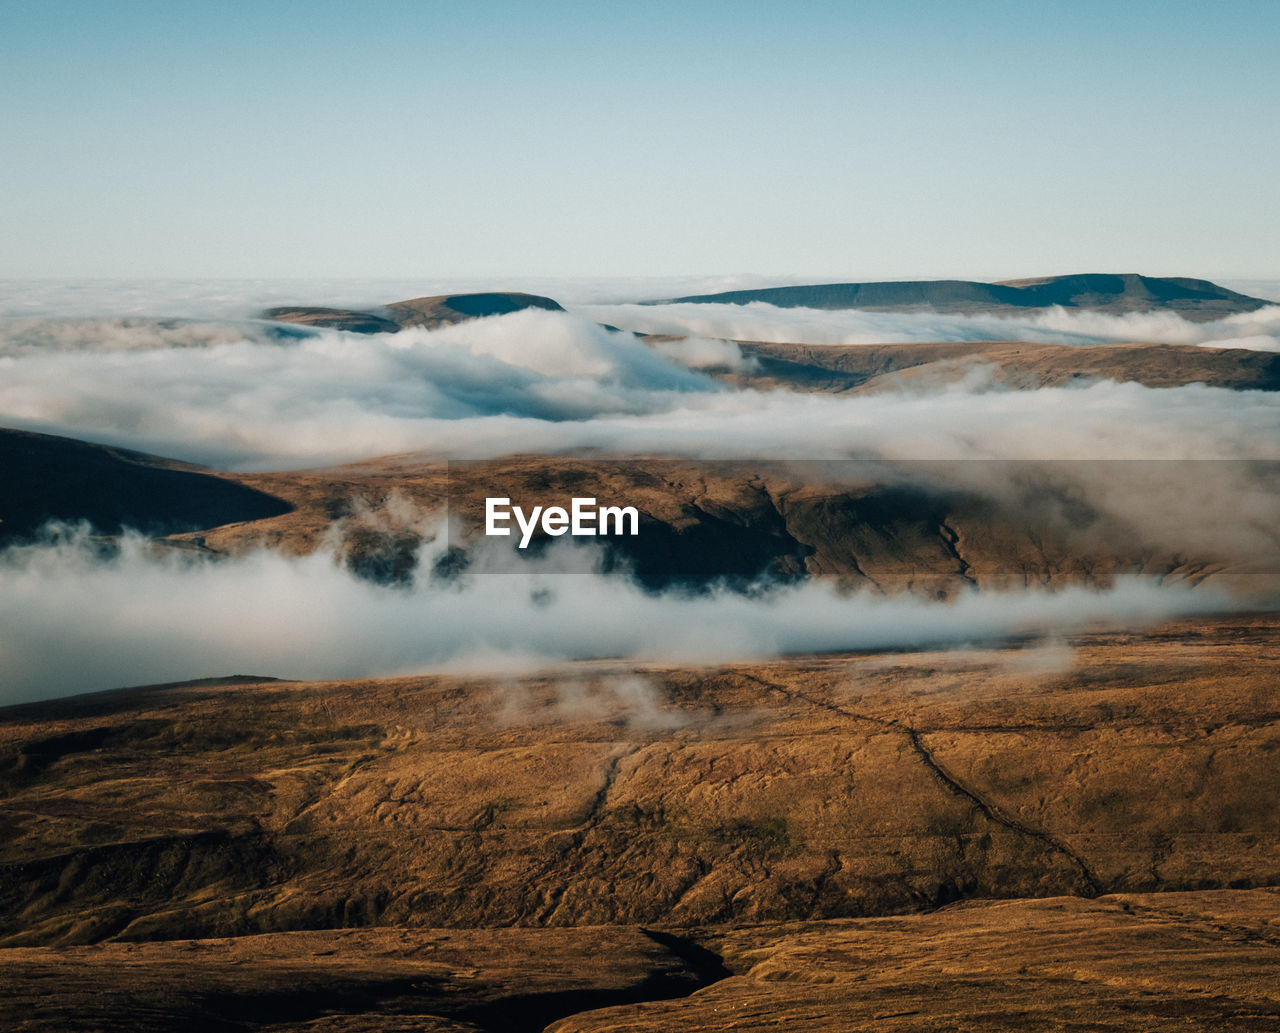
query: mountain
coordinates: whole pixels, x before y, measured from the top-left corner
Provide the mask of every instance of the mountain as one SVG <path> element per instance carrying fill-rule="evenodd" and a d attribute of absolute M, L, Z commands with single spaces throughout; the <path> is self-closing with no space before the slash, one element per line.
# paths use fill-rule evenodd
<path fill-rule="evenodd" d="M 1242 555 L 1225 533 L 1212 547 L 1202 538 L 1194 551 L 1146 535 L 1141 527 L 1090 506 L 1088 490 L 1140 478 L 1151 490 L 1180 488 L 1201 478 L 1196 464 L 990 462 L 972 465 L 939 463 L 712 461 L 649 456 L 634 458 L 520 457 L 446 465 L 433 457 L 391 456 L 335 468 L 274 473 L 217 474 L 178 462 L 64 438 L 0 429 L 0 542 L 30 539 L 46 521 L 86 521 L 98 535 L 136 528 L 171 546 L 233 555 L 263 545 L 298 554 L 338 544 L 351 571 L 376 583 L 401 584 L 412 578 L 433 517 L 448 513 L 457 528 L 444 577 L 463 571 L 480 534 L 487 496 L 512 496 L 519 505 L 563 505 L 571 496 L 596 497 L 601 505 L 637 507 L 639 535 L 598 538 L 609 568 L 623 567 L 647 588 L 702 587 L 721 581 L 740 586 L 764 579 L 832 578 L 851 587 L 946 598 L 973 588 L 1077 584 L 1104 586 L 1124 572 L 1192 583 L 1226 581 L 1241 587 L 1269 582 L 1264 572 L 1240 581 L 1257 554 Z M 409 522 L 383 512 L 393 497 L 409 504 Z M 533 557 L 552 540 L 538 532 L 525 556 Z M 1253 472 L 1258 478 L 1274 478 L 1274 464 Z"/>
<path fill-rule="evenodd" d="M 1171 311 L 1190 321 L 1207 321 L 1256 310 L 1276 303 L 1238 293 L 1202 279 L 1148 277 L 1136 274 L 1082 274 L 987 283 L 955 280 L 842 283 L 755 289 L 654 300 L 642 304 L 707 303 L 746 304 L 760 301 L 783 308 L 858 309 L 873 311 L 926 311 L 966 315 L 1027 313 L 1056 306 L 1114 314 Z M 396 302 L 367 311 L 329 307 L 281 306 L 264 310 L 262 317 L 270 320 L 363 333 L 387 333 L 410 327 L 435 328 L 531 308 L 563 312 L 563 307 L 552 298 L 517 292 L 484 292 L 423 297 Z"/>
<path fill-rule="evenodd" d="M 320 682 L 287 680 L 296 672 L 191 671 L 197 679 L 0 707 L 0 1017 L 22 1030 L 516 1033 L 755 1029 L 1011 1032 L 1032 1027 L 1250 1032 L 1276 1027 L 1280 864 L 1276 614 L 1248 613 L 1133 628 L 1088 627 L 1049 642 L 1013 640 L 948 648 L 794 656 L 731 665 L 603 660 L 492 674 L 479 670 Z M 1122 569 L 1195 584 L 1223 571 L 1202 535 L 1186 550 L 1147 545 L 1139 509 L 1126 521 L 1098 511 L 1087 485 L 1167 509 L 1181 497 L 1222 499 L 1221 464 L 1120 463 L 1067 464 L 804 464 L 562 456 L 451 463 L 403 454 L 325 470 L 231 475 L 71 439 L 0 431 L 0 517 L 29 532 L 48 516 L 89 519 L 107 533 L 131 523 L 210 552 L 234 553 L 265 543 L 298 553 L 341 541 L 349 567 L 375 582 L 404 582 L 428 528 L 424 515 L 448 501 L 456 519 L 451 564 L 463 572 L 484 498 L 500 491 L 528 504 L 584 495 L 641 509 L 643 535 L 613 543 L 646 584 L 825 575 L 871 592 L 906 588 L 932 596 L 1009 584 L 1103 584 Z M 873 373 L 835 350 L 826 369 L 799 352 L 753 355 L 835 378 Z M 941 373 L 934 363 L 871 351 L 884 376 Z M 1256 496 L 1241 517 L 1270 528 Z M 1064 376 L 1049 353 L 1026 367 Z M 1141 354 L 1119 351 L 1106 362 L 1139 363 Z M 1205 514 L 1219 531 L 1231 506 Z M 430 574 L 448 592 L 449 566 Z"/>
<path fill-rule="evenodd" d="M 647 302 L 651 304 L 696 303 L 746 304 L 759 301 L 783 308 L 858 309 L 877 311 L 927 311 L 968 315 L 985 314 L 1006 315 L 1059 306 L 1119 315 L 1134 312 L 1172 311 L 1191 321 L 1207 321 L 1264 307 L 1275 303 L 1244 295 L 1202 279 L 1149 277 L 1136 274 L 1079 274 L 987 283 L 955 280 L 842 283 L 743 290 L 681 297 Z"/>
<path fill-rule="evenodd" d="M 265 310 L 261 315 L 269 320 L 362 333 L 387 333 L 411 327 L 437 328 L 488 316 L 501 315 L 532 308 L 553 311 L 564 311 L 559 303 L 547 297 L 516 292 L 485 292 L 449 295 L 427 296 L 389 304 L 375 311 L 363 311 L 322 307 L 290 306 L 277 307 Z"/>
<path fill-rule="evenodd" d="M 193 465 L 126 450 L 61 437 L 0 428 L 0 544 L 30 538 L 46 521 L 87 522 L 100 533 L 114 534 L 127 527 L 160 536 L 245 521 L 254 521 L 280 516 L 290 509 L 289 503 Z"/>

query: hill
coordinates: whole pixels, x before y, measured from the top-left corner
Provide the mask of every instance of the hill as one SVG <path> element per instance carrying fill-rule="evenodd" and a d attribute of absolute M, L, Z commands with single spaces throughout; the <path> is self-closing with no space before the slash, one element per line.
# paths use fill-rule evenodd
<path fill-rule="evenodd" d="M 279 516 L 289 511 L 289 504 L 253 488 L 189 464 L 68 438 L 0 428 L 0 544 L 29 538 L 47 521 L 88 522 L 100 533 L 115 534 L 128 527 L 155 535 L 165 535 Z"/>
<path fill-rule="evenodd" d="M 391 303 L 374 312 L 320 307 L 286 306 L 267 309 L 262 314 L 265 319 L 363 333 L 380 333 L 393 332 L 410 327 L 438 328 L 488 316 L 505 314 L 531 308 L 553 311 L 564 311 L 554 299 L 517 292 L 487 292 L 479 293 L 429 296 Z"/>
<path fill-rule="evenodd" d="M 1147 633 L 1087 632 L 1053 647 L 823 656 L 706 669 L 583 663 L 524 677 L 444 675 L 304 684 L 248 677 L 110 692 L 0 710 L 0 992 L 31 1029 L 98 1028 L 160 1029 L 195 1020 L 204 1028 L 348 1031 L 409 1028 L 532 1031 L 561 1016 L 568 1030 L 764 1028 L 917 1030 L 965 1014 L 969 1031 L 1027 1029 L 1028 1015 L 1102 1028 L 1275 1029 L 1277 829 L 1276 618 L 1252 616 L 1170 624 Z M 655 1003 L 715 982 L 686 1001 Z"/>
<path fill-rule="evenodd" d="M 1057 306 L 1118 315 L 1135 312 L 1172 311 L 1189 320 L 1206 321 L 1236 313 L 1253 311 L 1274 303 L 1244 295 L 1201 279 L 1148 277 L 1136 274 L 1076 274 L 990 283 L 954 280 L 841 283 L 756 289 L 669 298 L 647 304 L 700 303 L 746 304 L 759 301 L 783 308 L 864 309 L 875 311 L 928 311 L 969 315 L 984 314 L 1009 315 Z"/>
<path fill-rule="evenodd" d="M 756 361 L 754 371 L 718 374 L 725 380 L 744 387 L 767 389 L 779 387 L 803 392 L 869 392 L 913 386 L 934 389 L 978 370 L 996 384 L 1015 389 L 1032 389 L 1099 380 L 1135 383 L 1159 389 L 1198 383 L 1235 390 L 1280 391 L 1280 353 L 1240 349 L 1161 344 L 1101 344 L 1088 347 L 1030 342 L 989 341 L 848 345 L 816 345 L 738 341 L 743 356 Z"/>
<path fill-rule="evenodd" d="M 1277 995 L 1272 974 L 1280 959 L 1273 929 L 1280 920 L 1280 895 L 1273 890 L 1221 890 L 1079 898 L 972 902 L 908 916 L 713 927 L 678 935 L 655 928 L 619 927 L 418 930 L 395 927 L 311 931 L 228 938 L 0 949 L 0 1013 L 16 1018 L 23 1033 L 64 1033 L 69 1029 L 162 1033 L 177 1029 L 283 1033 L 619 1033 L 656 1033 L 794 1029 L 818 1033 L 918 1033 L 939 1028 L 978 1033 L 1021 1033 L 1031 1027 L 1180 1033 L 1189 1028 L 1235 1033 L 1275 1033 Z"/>
<path fill-rule="evenodd" d="M 1124 513 L 1094 506 L 1090 494 L 1179 493 L 1205 481 L 1197 463 L 861 463 L 710 461 L 656 457 L 518 457 L 448 465 L 430 456 L 392 456 L 329 469 L 257 474 L 216 474 L 170 460 L 51 436 L 0 429 L 0 475 L 8 489 L 0 505 L 0 541 L 29 539 L 45 521 L 84 521 L 106 536 L 132 527 L 176 547 L 235 554 L 262 545 L 302 554 L 339 543 L 353 572 L 379 583 L 402 583 L 415 576 L 421 546 L 446 512 L 454 523 L 450 570 L 462 572 L 480 535 L 487 496 L 510 496 L 520 505 L 562 505 L 573 496 L 597 498 L 600 504 L 637 507 L 640 534 L 590 540 L 604 547 L 607 566 L 625 568 L 648 588 L 703 587 L 722 580 L 741 587 L 759 579 L 834 578 L 851 587 L 945 598 L 969 589 L 1080 584 L 1104 586 L 1124 572 L 1195 584 L 1224 581 L 1237 588 L 1269 590 L 1275 557 L 1241 550 L 1229 532 L 1197 538 L 1195 547 L 1148 532 L 1142 507 Z M 1225 475 L 1270 478 L 1274 468 L 1260 464 Z M 527 555 L 534 556 L 552 540 L 538 532 Z"/>
<path fill-rule="evenodd" d="M 517 457 L 447 465 L 428 457 L 406 455 L 324 470 L 235 475 L 241 483 L 289 503 L 290 511 L 278 517 L 200 532 L 207 548 L 236 553 L 259 543 L 303 553 L 332 542 L 335 523 L 345 541 L 351 568 L 377 581 L 411 578 L 431 515 L 448 511 L 455 523 L 453 556 L 463 567 L 480 531 L 486 496 L 511 496 L 521 505 L 562 505 L 572 496 L 595 497 L 601 505 L 633 505 L 639 510 L 639 536 L 601 539 L 611 562 L 626 566 L 646 587 L 703 586 L 721 579 L 741 585 L 762 578 L 832 577 L 852 587 L 946 597 L 968 589 L 1076 584 L 1107 585 L 1120 572 L 1194 583 L 1227 579 L 1238 586 L 1240 568 L 1257 562 L 1252 577 L 1268 583 L 1270 564 L 1266 556 L 1240 556 L 1224 533 L 1218 546 L 1190 549 L 1153 538 L 1146 528 L 1090 505 L 1090 483 L 1105 494 L 1140 484 L 1157 494 L 1204 484 L 1202 467 L 1175 463 L 910 463 L 903 464 L 706 461 L 652 457 Z M 405 508 L 394 500 L 411 502 L 417 523 L 388 521 L 387 513 Z M 551 540 L 537 534 L 531 554 Z"/>

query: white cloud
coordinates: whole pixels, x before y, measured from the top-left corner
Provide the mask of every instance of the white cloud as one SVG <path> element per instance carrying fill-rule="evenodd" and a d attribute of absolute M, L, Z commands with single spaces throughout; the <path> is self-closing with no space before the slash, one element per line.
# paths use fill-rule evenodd
<path fill-rule="evenodd" d="M 991 315 L 967 316 L 925 312 L 913 313 L 783 308 L 759 302 L 742 305 L 714 303 L 699 304 L 579 306 L 575 312 L 626 329 L 659 334 L 688 334 L 727 339 L 823 345 L 993 340 L 998 341 L 1026 341 L 1084 346 L 1119 342 L 1144 342 L 1280 350 L 1280 304 L 1206 323 L 1192 323 L 1171 312 L 1136 313 L 1117 315 L 1058 307 L 1028 315 L 995 316 Z"/>
<path fill-rule="evenodd" d="M 457 585 L 441 585 L 424 576 L 408 589 L 381 588 L 353 576 L 324 553 L 294 558 L 265 550 L 218 562 L 152 549 L 140 539 L 126 538 L 118 555 L 104 559 L 83 537 L 11 549 L 0 555 L 0 703 L 114 687 L 238 673 L 314 679 L 398 674 L 444 667 L 502 667 L 503 657 L 515 657 L 520 670 L 581 658 L 617 657 L 686 663 L 717 663 L 793 652 L 890 648 L 984 641 L 1013 634 L 1046 635 L 1105 621 L 1110 625 L 1135 625 L 1231 607 L 1228 599 L 1214 590 L 1160 587 L 1151 582 L 1124 578 L 1105 592 L 1072 587 L 1058 592 L 970 593 L 945 604 L 904 596 L 843 595 L 829 583 L 811 582 L 761 593 L 647 594 L 621 577 L 558 573 L 555 556 L 515 574 L 477 573 Z M 639 689 L 624 704 L 637 721 L 662 719 Z M 440 544 L 427 544 L 419 570 L 429 570 Z M 592 701 L 566 699 L 565 707 L 585 707 Z"/>
<path fill-rule="evenodd" d="M 600 309 L 582 315 L 528 311 L 440 330 L 364 336 L 226 320 L 250 309 L 245 286 L 207 289 L 198 305 L 141 288 L 103 308 L 102 291 L 80 298 L 85 312 L 198 312 L 201 320 L 39 318 L 42 305 L 63 312 L 81 310 L 55 289 L 0 322 L 0 424 L 100 441 L 229 468 L 260 469 L 314 465 L 416 451 L 457 458 L 589 449 L 626 455 L 658 453 L 715 458 L 1276 458 L 1280 453 L 1280 395 L 1192 386 L 1163 390 L 1113 383 L 1027 391 L 1004 390 L 978 375 L 959 382 L 861 397 L 728 390 L 698 369 L 743 362 L 737 348 L 706 336 L 898 339 L 971 339 L 977 331 L 1093 343 L 1107 335 L 1179 334 L 1211 340 L 1275 338 L 1278 309 L 1200 326 L 1045 314 L 1030 323 L 756 309 L 627 308 L 648 318 L 710 319 L 691 340 L 655 347 L 595 325 Z M 477 574 L 461 589 L 422 582 L 407 590 L 382 589 L 354 578 L 324 554 L 294 559 L 266 551 L 215 564 L 150 552 L 132 539 L 116 559 L 98 559 L 82 541 L 12 550 L 0 558 L 0 683 L 9 700 L 198 676 L 247 672 L 294 677 L 345 677 L 474 664 L 516 666 L 597 655 L 708 662 L 790 651 L 907 646 L 1061 630 L 1089 620 L 1141 621 L 1229 605 L 1221 596 L 1123 580 L 1111 591 L 973 595 L 948 604 L 842 595 L 827 584 L 804 584 L 758 595 L 651 596 L 620 579 L 578 574 Z M 1274 491 L 1216 466 L 1200 478 L 1092 486 L 1090 498 L 1161 545 L 1211 546 L 1227 535 L 1274 552 Z M 639 720 L 660 720 L 643 691 L 607 704 Z M 370 294 L 382 299 L 423 290 Z"/>
<path fill-rule="evenodd" d="M 1020 391 L 995 388 L 982 378 L 857 398 L 730 390 L 690 367 L 731 353 L 716 343 L 699 341 L 661 354 L 629 334 L 614 334 L 574 315 L 532 310 L 443 329 L 368 336 L 317 330 L 281 340 L 264 324 L 0 321 L 0 424 L 108 443 L 226 468 L 263 469 L 319 465 L 413 451 L 460 458 L 579 449 L 717 457 L 832 458 L 867 455 L 913 458 L 1024 457 L 1101 458 L 1275 457 L 1280 451 L 1280 394 L 1192 386 L 1157 390 L 1130 383 Z"/>

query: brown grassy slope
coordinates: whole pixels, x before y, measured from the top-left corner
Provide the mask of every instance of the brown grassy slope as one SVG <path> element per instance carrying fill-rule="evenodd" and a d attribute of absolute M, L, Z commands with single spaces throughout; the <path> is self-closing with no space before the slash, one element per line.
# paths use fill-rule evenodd
<path fill-rule="evenodd" d="M 651 586 L 771 577 L 833 576 L 857 587 L 945 596 L 973 587 L 1109 583 L 1121 571 L 1194 582 L 1235 578 L 1246 560 L 1271 577 L 1275 558 L 1232 553 L 1232 537 L 1192 547 L 1160 539 L 1140 520 L 1102 515 L 1080 499 L 1079 477 L 1114 491 L 1204 489 L 1202 471 L 1190 464 L 982 464 L 976 481 L 965 464 L 863 464 L 718 462 L 641 457 L 622 459 L 530 456 L 451 465 L 418 456 L 389 457 L 327 470 L 247 475 L 213 474 L 188 465 L 62 438 L 0 430 L 0 475 L 7 489 L 0 506 L 0 539 L 27 536 L 47 520 L 87 520 L 105 535 L 130 527 L 169 537 L 172 544 L 234 553 L 261 544 L 305 553 L 339 541 L 353 569 L 378 581 L 402 581 L 413 575 L 423 541 L 440 532 L 446 508 L 456 521 L 457 545 L 470 550 L 482 529 L 485 497 L 509 496 L 520 506 L 566 504 L 574 496 L 596 497 L 601 505 L 634 506 L 640 511 L 640 535 L 609 540 L 609 555 Z"/>
<path fill-rule="evenodd" d="M 531 308 L 553 311 L 563 311 L 559 303 L 550 298 L 518 292 L 490 292 L 425 297 L 392 303 L 387 308 L 393 319 L 403 328 L 419 326 L 431 329 L 476 318 L 506 314 Z"/>
<path fill-rule="evenodd" d="M 835 576 L 865 587 L 947 594 L 972 585 L 1105 583 L 1121 569 L 1199 581 L 1222 569 L 1220 556 L 1177 556 L 1087 513 L 1060 511 L 1051 492 L 1039 506 L 1026 503 L 1027 486 L 1006 500 L 930 482 L 931 472 L 912 466 L 916 484 L 883 467 L 835 468 L 828 464 L 724 463 L 644 457 L 619 460 L 560 457 L 519 457 L 453 466 L 415 456 L 390 457 L 327 470 L 247 475 L 214 474 L 184 464 L 62 438 L 0 430 L 0 472 L 7 489 L 0 507 L 0 537 L 27 537 L 47 520 L 88 520 L 98 533 L 117 534 L 124 526 L 170 537 L 171 543 L 233 553 L 260 544 L 306 553 L 340 539 L 354 568 L 378 580 L 401 580 L 413 572 L 417 551 L 449 507 L 462 532 L 458 544 L 470 548 L 482 526 L 485 497 L 505 494 L 522 506 L 564 504 L 574 496 L 595 496 L 602 505 L 635 505 L 641 513 L 641 534 L 610 542 L 616 557 L 653 585 L 760 576 Z"/>
<path fill-rule="evenodd" d="M 135 1033 L 169 1033 L 175 1029 L 305 1031 L 329 1033 L 536 1031 L 552 1020 L 576 1011 L 688 993 L 706 980 L 670 949 L 635 928 L 587 928 L 558 930 L 430 930 L 374 929 L 292 933 L 229 939 L 98 945 L 79 949 L 0 949 L 0 1017 L 10 1029 L 59 1033 L 73 1029 Z"/>
<path fill-rule="evenodd" d="M 762 929 L 735 930 L 715 939 L 736 974 L 683 1000 L 618 1007 L 572 1016 L 547 1028 L 550 1033 L 631 1033 L 790 1030 L 916 1033 L 943 1029 L 960 1033 L 1019 1033 L 1035 1029 L 1178 1031 L 1190 1028 L 1248 1033 L 1280 1030 L 1280 995 L 1274 975 L 1280 960 L 1280 893 L 1229 892 L 1116 896 L 1091 901 L 1059 900 L 977 903 L 906 918 L 822 923 L 768 934 Z"/>
<path fill-rule="evenodd" d="M 262 314 L 263 318 L 281 322 L 360 333 L 385 333 L 398 331 L 401 327 L 396 321 L 378 313 L 323 307 L 293 306 L 282 306 L 265 310 Z"/>
<path fill-rule="evenodd" d="M 1246 1033 L 1280 1029 L 1280 1010 L 1274 973 L 1280 961 L 1280 894 L 1254 890 L 973 903 L 906 917 L 702 929 L 683 941 L 630 928 L 483 930 L 374 929 L 291 933 L 239 938 L 0 950 L 0 1014 L 13 1029 L 61 1032 L 72 1029 L 158 1033 L 178 1028 L 311 1033 L 392 1033 L 402 1031 L 535 1033 L 551 1021 L 550 1033 L 804 1029 L 812 1032 L 952 1030 L 968 1033 L 1009 1033 L 1052 1028 L 1165 1031 L 1193 1028 Z M 691 997 L 663 1000 L 714 980 Z"/>
<path fill-rule="evenodd" d="M 1079 475 L 1116 491 L 1147 480 L 1166 489 L 1202 485 L 1204 473 L 1169 464 L 1084 464 L 1073 472 L 1064 464 L 907 464 L 903 467 L 814 463 L 715 462 L 642 457 L 617 460 L 574 457 L 522 457 L 449 465 L 404 455 L 329 470 L 240 476 L 240 482 L 288 501 L 294 508 L 282 517 L 202 534 L 209 547 L 233 551 L 259 541 L 302 552 L 316 548 L 338 520 L 358 563 L 375 569 L 409 570 L 428 523 L 409 521 L 391 499 L 407 499 L 424 514 L 443 512 L 447 502 L 465 532 L 458 541 L 466 548 L 483 522 L 485 497 L 506 496 L 519 505 L 564 504 L 574 496 L 596 497 L 601 505 L 634 505 L 641 514 L 639 537 L 615 539 L 611 547 L 649 584 L 761 576 L 835 576 L 855 586 L 946 595 L 971 587 L 1107 583 L 1121 571 L 1195 582 L 1227 575 L 1241 560 L 1216 547 L 1180 551 L 1151 537 L 1150 529 L 1098 514 L 1082 501 L 1070 478 Z"/>
<path fill-rule="evenodd" d="M 89 696 L 0 710 L 0 927 L 9 946 L 242 934 L 376 924 L 441 926 L 663 923 L 670 927 L 883 914 L 978 898 L 1280 885 L 1280 772 L 1271 761 L 1280 745 L 1280 652 L 1276 618 L 1252 617 L 1170 625 L 1151 632 L 1082 634 L 1064 648 L 801 658 L 704 670 L 595 664 L 527 677 L 438 676 L 319 684 L 279 682 L 201 683 Z"/>
<path fill-rule="evenodd" d="M 724 375 L 725 379 L 740 386 L 834 393 L 875 391 L 913 386 L 937 388 L 978 369 L 993 382 L 1019 390 L 1102 380 L 1137 383 L 1161 389 L 1196 383 L 1237 390 L 1280 390 L 1280 354 L 1238 349 L 1220 349 L 1187 345 L 1137 344 L 1077 346 L 1034 343 L 977 341 L 870 345 L 815 345 L 738 342 L 744 355 L 758 360 L 758 369 L 754 373 Z"/>

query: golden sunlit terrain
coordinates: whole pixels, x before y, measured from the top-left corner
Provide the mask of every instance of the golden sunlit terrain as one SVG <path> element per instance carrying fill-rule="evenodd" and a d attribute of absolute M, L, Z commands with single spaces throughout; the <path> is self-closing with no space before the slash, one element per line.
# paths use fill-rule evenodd
<path fill-rule="evenodd" d="M 1229 1030 L 1280 1025 L 1272 984 L 1280 912 L 1270 887 L 1280 883 L 1274 754 L 1280 742 L 1276 621 L 1252 616 L 1170 624 L 1146 633 L 1089 633 L 1055 643 L 958 650 L 827 656 L 701 669 L 616 663 L 576 664 L 542 675 L 437 676 L 354 682 L 300 683 L 241 678 L 97 694 L 10 708 L 4 715 L 3 969 L 14 993 L 31 977 L 79 999 L 91 1028 L 152 1028 L 201 1010 L 236 1028 L 326 1028 L 534 1029 L 563 1015 L 566 1029 L 872 1028 L 1022 1028 L 1037 1015 L 1169 1030 L 1190 1018 Z M 62 1007 L 26 997 L 27 1029 L 60 1028 Z M 436 1026 L 378 1025 L 382 1014 L 440 1016 Z M 669 997 L 708 985 L 685 1002 L 641 1005 L 626 1002 Z"/>

